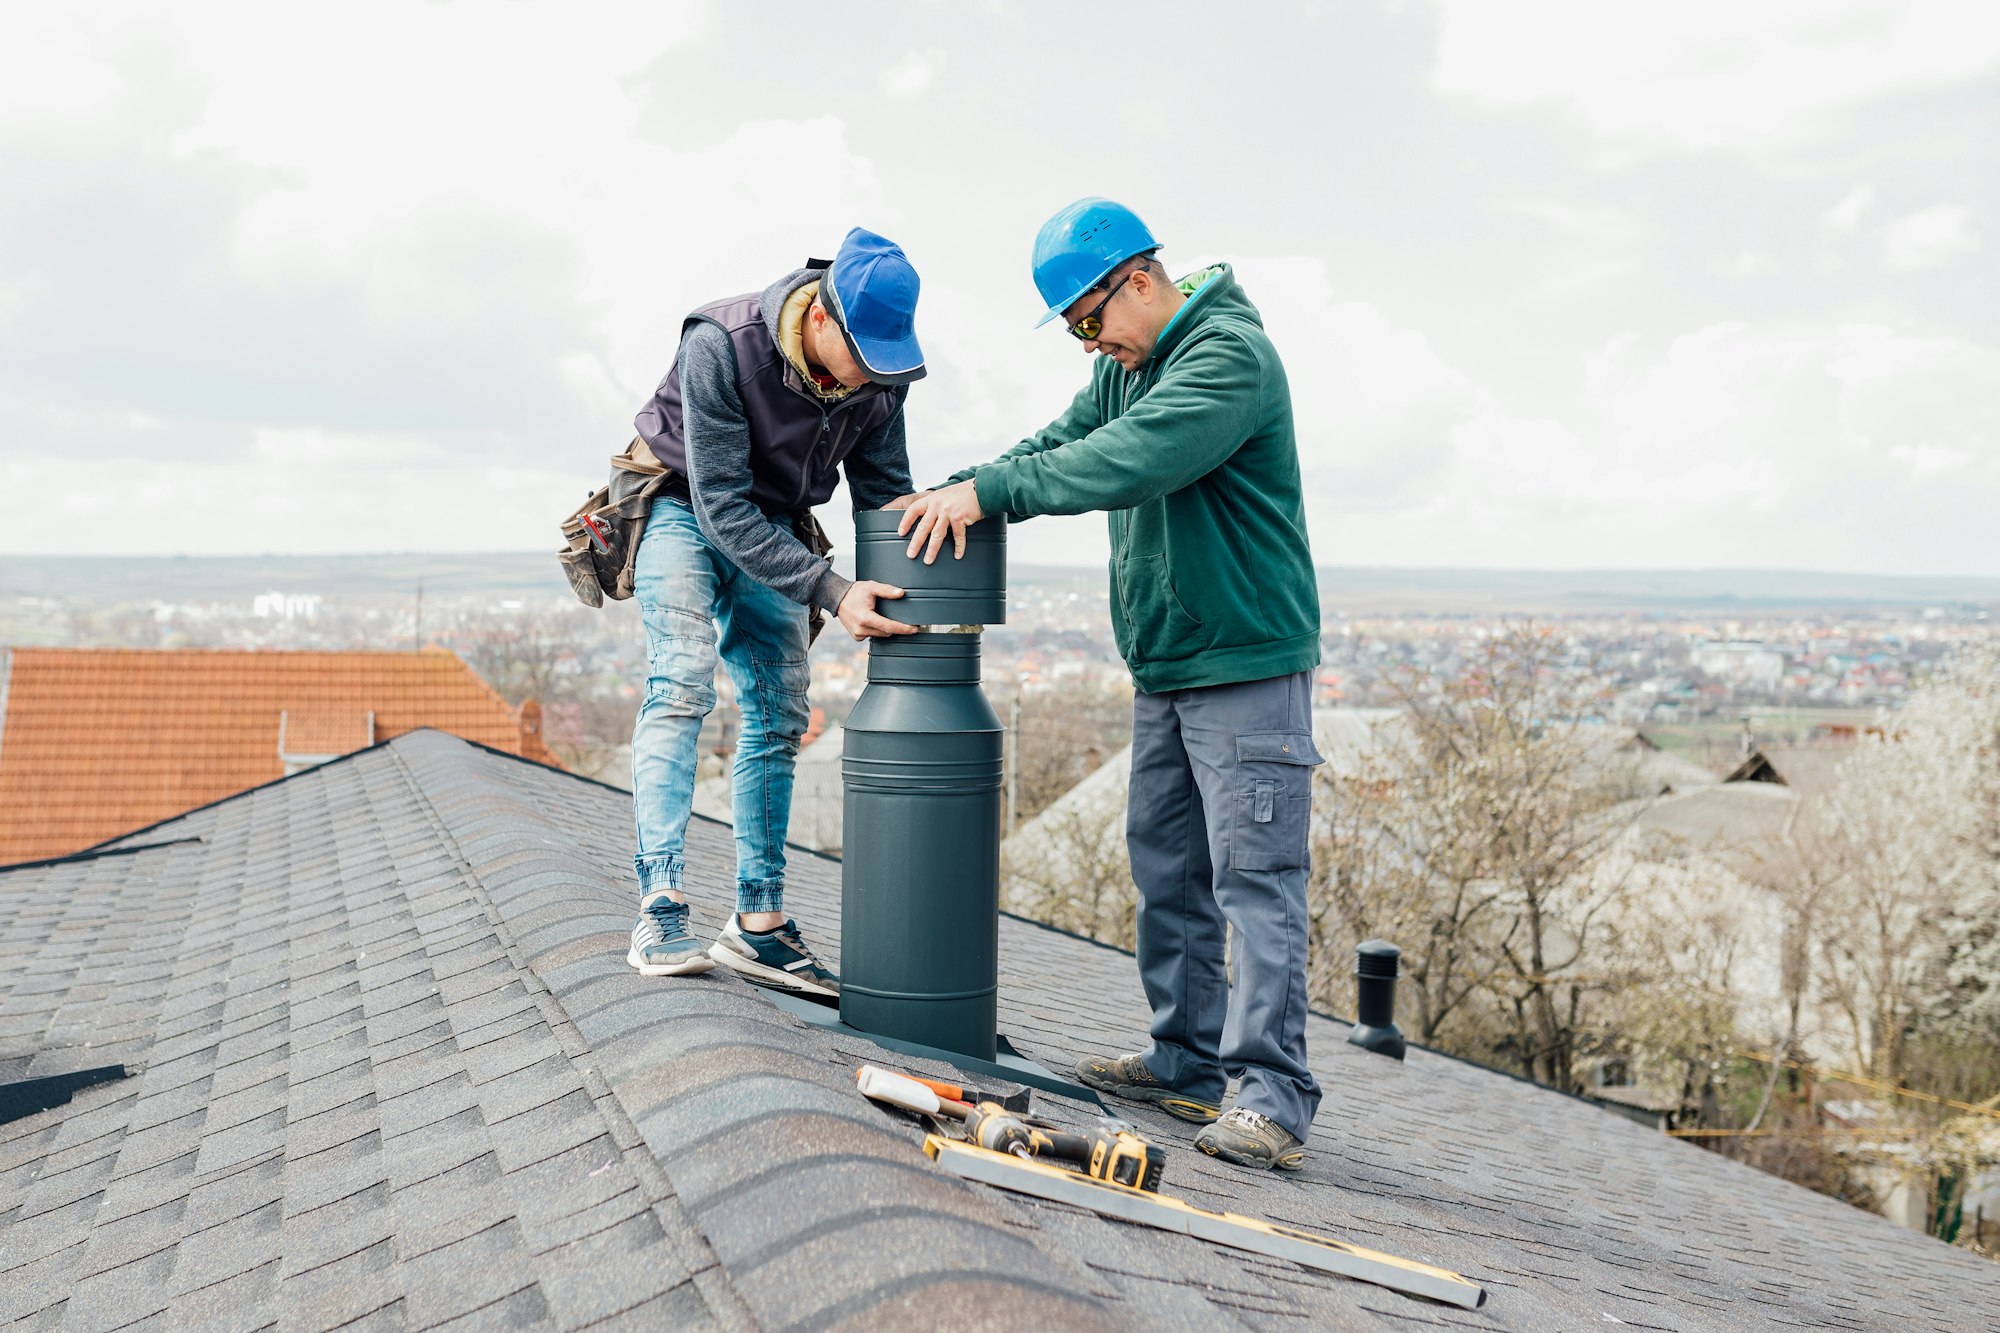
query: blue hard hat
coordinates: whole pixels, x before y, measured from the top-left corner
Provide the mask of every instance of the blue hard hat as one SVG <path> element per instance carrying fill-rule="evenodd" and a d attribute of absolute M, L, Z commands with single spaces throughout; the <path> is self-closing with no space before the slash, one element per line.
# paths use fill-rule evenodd
<path fill-rule="evenodd" d="M 1123 205 L 1100 196 L 1078 200 L 1052 216 L 1043 226 L 1034 242 L 1033 279 L 1048 309 L 1036 327 L 1053 320 L 1127 258 L 1159 248 L 1159 243 L 1136 213 Z"/>
<path fill-rule="evenodd" d="M 924 358 L 914 333 L 914 317 L 920 286 L 918 274 L 900 247 L 880 235 L 858 227 L 849 231 L 822 281 L 820 294 L 841 330 L 847 346 L 871 381 L 888 384 L 907 384 L 925 376 Z"/>

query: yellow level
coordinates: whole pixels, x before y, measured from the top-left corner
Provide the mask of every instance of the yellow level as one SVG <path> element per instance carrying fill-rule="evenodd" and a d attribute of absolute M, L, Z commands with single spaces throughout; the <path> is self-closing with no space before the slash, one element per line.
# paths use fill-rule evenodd
<path fill-rule="evenodd" d="M 947 1171 L 963 1178 L 1084 1208 L 1112 1217 L 1298 1263 L 1312 1268 L 1469 1309 L 1480 1308 L 1486 1296 L 1480 1285 L 1458 1274 L 1330 1238 L 1236 1214 L 1203 1210 L 1173 1197 L 1102 1181 L 1040 1162 L 932 1135 L 925 1137 L 925 1152 Z"/>

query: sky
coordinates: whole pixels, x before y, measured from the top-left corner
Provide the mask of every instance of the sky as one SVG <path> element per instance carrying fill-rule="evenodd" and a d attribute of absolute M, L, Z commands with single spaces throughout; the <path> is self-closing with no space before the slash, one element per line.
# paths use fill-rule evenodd
<path fill-rule="evenodd" d="M 683 314 L 706 301 L 758 288 L 863 224 L 902 243 L 924 280 L 917 326 L 931 370 L 908 400 L 912 466 L 920 485 L 992 457 L 1057 415 L 1089 373 L 1079 346 L 1039 318 L 1028 255 L 1042 220 L 1084 194 L 1117 197 L 1147 219 L 1175 273 L 1226 259 L 1265 318 L 1292 385 L 1313 554 L 1320 565 L 1522 568 L 1756 568 L 2000 576 L 2000 7 L 1982 0 L 1690 0 L 1664 7 L 1577 0 L 1395 0 L 1127 7 L 975 0 L 824 2 L 175 4 L 8 5 L 0 14 L 0 554 L 226 554 L 549 549 L 671 362 Z M 1103 518 L 1040 519 L 1015 534 L 1016 560 L 1091 564 L 1106 556 Z"/>

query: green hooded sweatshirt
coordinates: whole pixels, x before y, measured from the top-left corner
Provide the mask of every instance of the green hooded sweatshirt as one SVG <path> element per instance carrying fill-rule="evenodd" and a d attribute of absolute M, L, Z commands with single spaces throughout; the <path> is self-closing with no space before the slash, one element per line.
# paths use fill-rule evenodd
<path fill-rule="evenodd" d="M 982 510 L 1017 517 L 1108 510 L 1112 620 L 1116 641 L 1139 690 L 1149 693 L 1264 679 L 1309 669 L 1319 662 L 1319 604 L 1306 527 L 1291 402 L 1285 371 L 1253 305 L 1223 263 L 1177 283 L 1188 297 L 1144 364 L 1129 374 L 1108 357 L 1097 358 L 1090 383 L 1059 418 L 994 461 L 952 479 L 973 478 Z"/>

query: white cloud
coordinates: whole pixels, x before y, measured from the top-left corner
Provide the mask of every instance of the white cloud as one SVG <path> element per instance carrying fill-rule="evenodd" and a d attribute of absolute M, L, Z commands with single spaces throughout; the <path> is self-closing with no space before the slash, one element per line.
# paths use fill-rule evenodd
<path fill-rule="evenodd" d="M 1891 459 L 1908 467 L 1910 476 L 1915 480 L 1926 482 L 1977 463 L 1975 456 L 1966 450 L 1945 448 L 1925 444 L 1893 446 L 1888 452 Z"/>
<path fill-rule="evenodd" d="M 201 123 L 177 139 L 181 153 L 212 151 L 274 171 L 281 180 L 241 212 L 232 255 L 244 278 L 268 285 L 321 281 L 357 285 L 369 312 L 386 324 L 418 319 L 443 331 L 487 320 L 530 317 L 508 279 L 522 276 L 557 289 L 528 296 L 576 303 L 610 345 L 596 348 L 628 390 L 653 386 L 663 339 L 677 333 L 678 313 L 719 294 L 712 286 L 759 285 L 802 234 L 836 241 L 856 213 L 882 216 L 871 164 L 849 148 L 839 119 L 750 118 L 716 145 L 688 150 L 639 135 L 641 87 L 633 77 L 693 32 L 693 5 L 618 6 L 434 4 L 412 9 L 393 0 L 375 0 L 372 13 L 259 5 L 245 14 L 196 9 L 187 33 L 190 57 L 214 84 Z M 308 62 L 271 61 L 267 52 L 292 46 L 316 52 Z M 516 245 L 485 246 L 489 233 L 513 231 Z M 545 269 L 540 276 L 518 263 L 524 253 Z"/>
<path fill-rule="evenodd" d="M 1234 267 L 1286 364 L 1292 391 L 1303 473 L 1313 491 L 1337 498 L 1341 509 L 1373 509 L 1406 504 L 1429 496 L 1449 455 L 1452 430 L 1486 409 L 1482 393 L 1462 374 L 1445 364 L 1422 333 L 1394 325 L 1375 305 L 1336 299 L 1324 261 L 1308 257 L 1242 258 Z"/>
<path fill-rule="evenodd" d="M 1770 276 L 1780 271 L 1782 266 L 1777 258 L 1769 254 L 1750 250 L 1742 250 L 1727 259 L 1711 264 L 1711 270 L 1720 276 L 1737 281 L 1746 281 Z"/>
<path fill-rule="evenodd" d="M 1821 217 L 1822 226 L 1834 231 L 1849 232 L 1855 229 L 1872 206 L 1877 195 L 1873 187 L 1860 184 L 1850 190 Z"/>
<path fill-rule="evenodd" d="M 1965 208 L 1948 205 L 1938 205 L 1899 219 L 1886 230 L 1883 242 L 1883 261 L 1891 271 L 1916 272 L 1941 268 L 1978 251 L 1979 241 L 1971 216 Z"/>
<path fill-rule="evenodd" d="M 1648 340 L 1627 340 L 1603 352 L 1592 372 L 1592 405 L 1604 424 L 1604 461 L 1593 487 L 1604 517 L 1681 558 L 1707 553 L 1703 563 L 1925 572 L 1997 568 L 1980 514 L 2000 504 L 2000 349 L 1953 338 L 1923 336 L 1877 323 L 1826 328 L 1718 323 L 1673 339 L 1656 352 Z M 1947 467 L 1955 474 L 1950 488 L 1933 483 Z"/>
<path fill-rule="evenodd" d="M 1440 356 L 1432 342 L 1368 306 L 1338 301 L 1319 260 L 1246 260 L 1237 267 L 1288 364 L 1317 558 L 1323 563 L 1556 567 L 1754 566 L 1923 572 L 2000 571 L 1984 515 L 2000 511 L 2000 348 L 1875 324 L 1815 326 L 1721 321 L 1663 341 L 1631 334 L 1611 340 L 1580 369 L 1581 404 L 1559 418 L 1524 414 Z"/>
<path fill-rule="evenodd" d="M 28 117 L 48 113 L 76 115 L 96 109 L 116 93 L 122 81 L 116 69 L 96 51 L 90 34 L 59 6 L 17 5 L 0 14 L 0 126 L 25 126 Z"/>
<path fill-rule="evenodd" d="M 253 456 L 227 465 L 193 464 L 167 457 L 127 460 L 103 483 L 79 484 L 73 459 L 0 456 L 0 492 L 37 497 L 31 512 L 7 515 L 11 549 L 37 554 L 76 550 L 79 534 L 86 534 L 92 554 L 149 555 L 164 551 L 244 553 L 339 553 L 360 550 L 492 550 L 504 541 L 505 549 L 557 549 L 556 523 L 582 496 L 573 468 L 468 464 L 464 458 L 438 458 L 428 448 L 414 458 L 401 450 L 402 439 L 359 435 L 299 442 L 259 438 Z M 143 518 L 143 525 L 106 522 L 107 513 Z M 477 506 L 450 503 L 449 496 L 477 494 Z M 385 470 L 393 470 L 395 485 L 382 485 Z"/>
<path fill-rule="evenodd" d="M 686 7 L 425 5 L 375 2 L 333 10 L 278 6 L 166 6 L 116 28 L 72 17 L 55 45 L 96 61 L 118 93 L 78 108 L 45 97 L 37 142 L 0 153 L 0 273 L 0 340 L 14 334 L 11 378 L 18 392 L 111 394 L 130 410 L 379 428 L 506 426 L 487 446 L 519 463 L 573 429 L 585 458 L 601 452 L 586 433 L 614 395 L 627 418 L 664 371 L 684 311 L 722 294 L 762 285 L 811 246 L 831 246 L 856 218 L 893 222 L 868 160 L 850 149 L 841 120 L 748 120 L 708 148 L 659 143 L 638 132 L 644 69 L 687 35 Z M 146 374 L 107 375 L 104 362 L 146 362 Z M 49 171 L 45 143 L 68 150 L 60 171 Z"/>
<path fill-rule="evenodd" d="M 1789 146 L 1822 136 L 1832 116 L 1901 93 L 1972 79 L 2000 65 L 2000 7 L 1933 0 L 1695 0 L 1670 6 L 1633 6 L 1590 0 L 1542 0 L 1498 6 L 1483 0 L 1440 0 L 1444 26 L 1433 77 L 1439 90 L 1506 105 L 1555 104 L 1573 109 L 1596 134 L 1607 139 L 1699 149 Z"/>
<path fill-rule="evenodd" d="M 934 49 L 909 51 L 895 64 L 884 70 L 877 81 L 883 92 L 896 98 L 911 98 L 923 93 L 931 87 L 946 61 L 945 53 Z"/>

